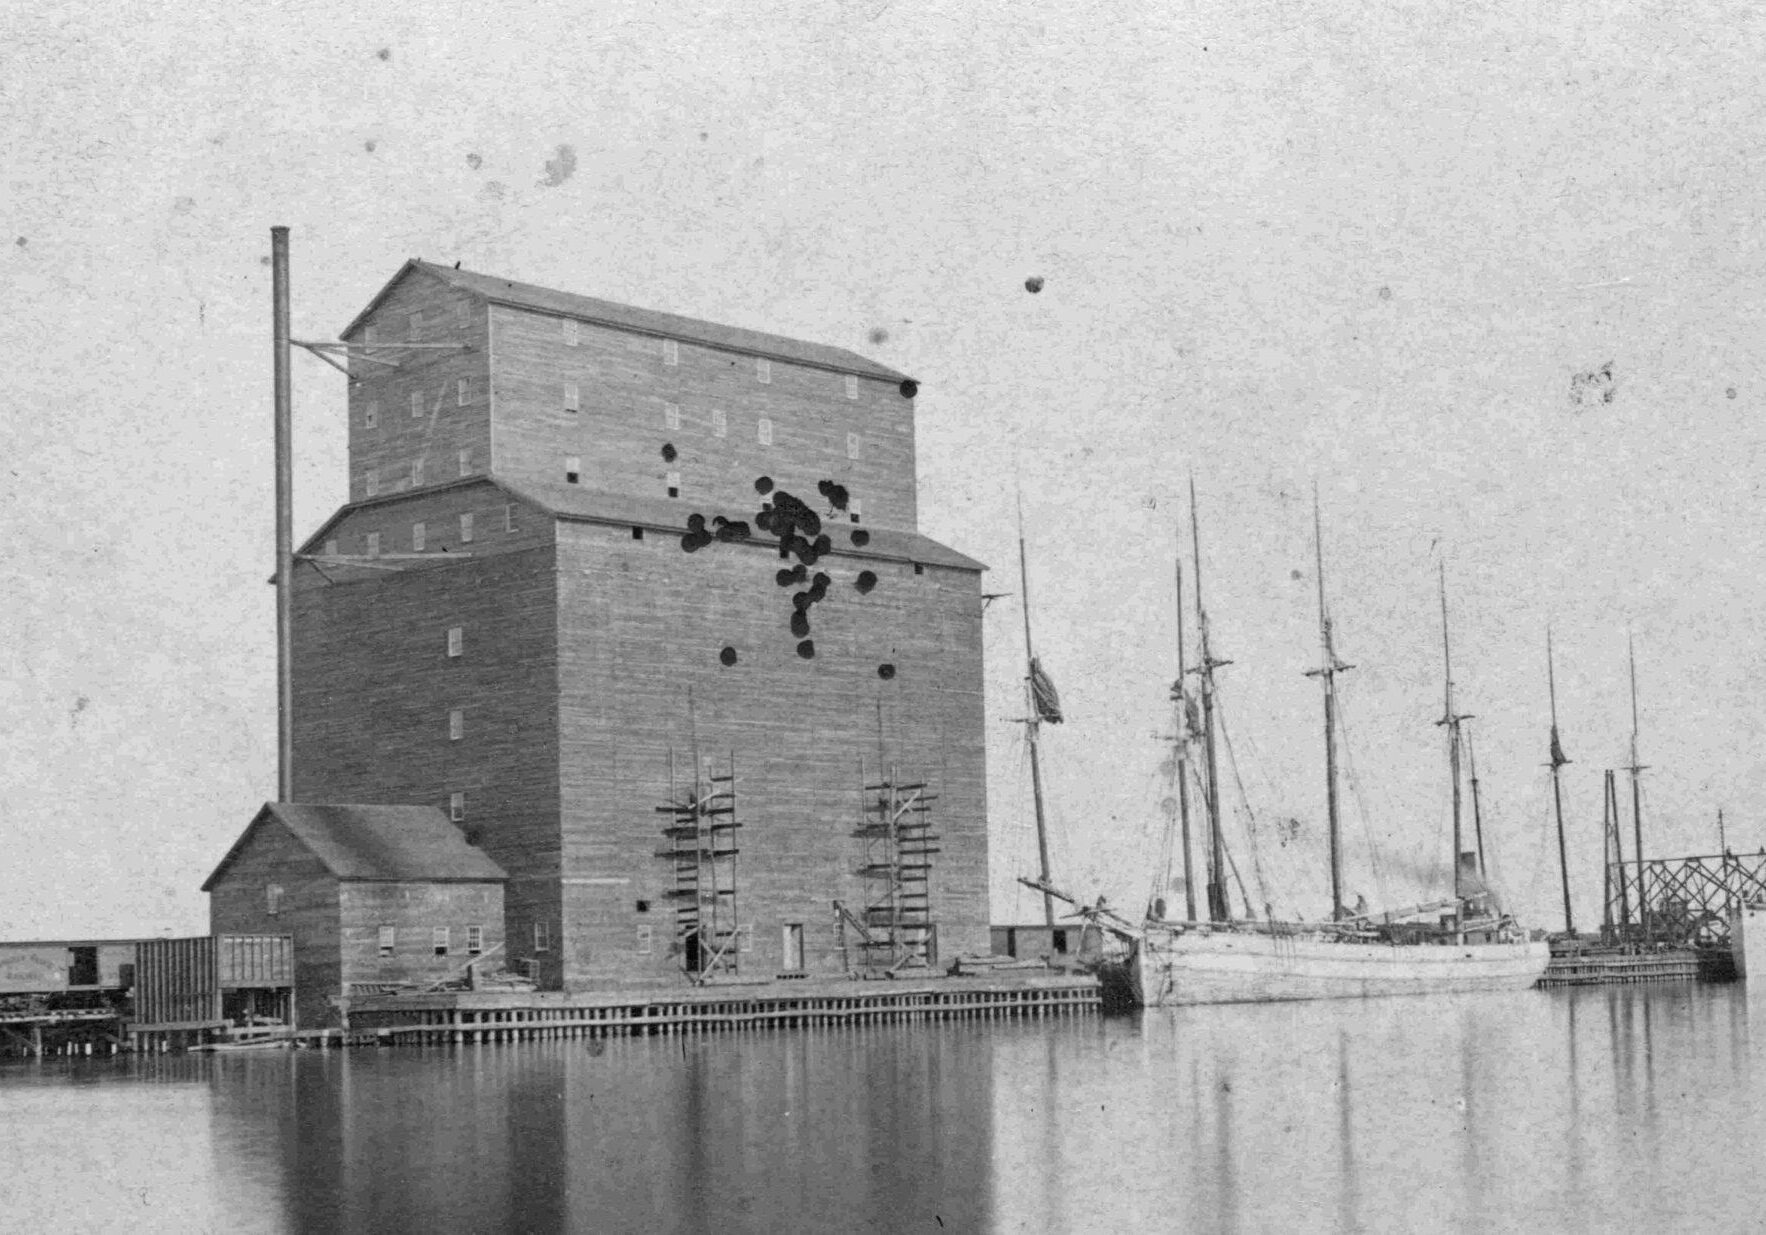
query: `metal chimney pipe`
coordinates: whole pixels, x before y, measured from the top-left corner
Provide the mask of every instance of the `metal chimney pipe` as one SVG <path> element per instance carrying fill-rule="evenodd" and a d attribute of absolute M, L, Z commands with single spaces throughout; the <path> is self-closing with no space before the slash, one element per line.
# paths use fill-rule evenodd
<path fill-rule="evenodd" d="M 291 427 L 291 367 L 288 227 L 271 227 L 272 252 L 275 507 L 278 685 L 278 802 L 292 801 L 293 742 L 292 727 L 292 587 L 293 577 Z"/>

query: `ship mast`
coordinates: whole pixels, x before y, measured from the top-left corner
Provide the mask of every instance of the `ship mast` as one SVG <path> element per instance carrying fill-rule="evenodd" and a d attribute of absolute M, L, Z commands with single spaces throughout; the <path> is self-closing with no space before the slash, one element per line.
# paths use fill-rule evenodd
<path fill-rule="evenodd" d="M 1327 607 L 1322 556 L 1322 530 L 1317 490 L 1315 484 L 1315 554 L 1318 591 L 1320 632 L 1323 662 L 1321 667 L 1308 672 L 1307 676 L 1320 678 L 1323 691 L 1326 768 L 1326 790 L 1331 888 L 1331 919 L 1338 920 L 1345 916 L 1342 882 L 1342 861 L 1336 761 L 1335 678 L 1337 673 L 1354 667 L 1338 661 L 1334 652 L 1331 623 Z"/>
<path fill-rule="evenodd" d="M 1456 713 L 1454 709 L 1447 599 L 1445 589 L 1445 568 L 1443 562 L 1439 569 L 1445 676 L 1445 709 L 1443 718 L 1436 724 L 1447 727 L 1452 798 L 1453 844 L 1452 863 L 1454 896 L 1457 901 L 1461 895 L 1460 867 L 1462 843 L 1462 806 L 1460 764 L 1461 738 L 1461 722 L 1472 717 Z"/>
<path fill-rule="evenodd" d="M 1629 769 L 1633 801 L 1634 851 L 1638 869 L 1637 892 L 1639 922 L 1644 940 L 1649 941 L 1651 934 L 1650 912 L 1645 882 L 1645 870 L 1641 830 L 1641 813 L 1640 772 L 1645 770 L 1638 757 L 1638 709 L 1634 643 L 1628 632 L 1628 648 L 1632 722 Z"/>
<path fill-rule="evenodd" d="M 1207 894 L 1210 922 L 1231 921 L 1226 880 L 1224 845 L 1220 820 L 1214 712 L 1215 708 L 1214 670 L 1231 662 L 1215 660 L 1212 652 L 1209 623 L 1203 602 L 1196 495 L 1193 477 L 1190 482 L 1192 517 L 1192 545 L 1196 571 L 1196 605 L 1201 644 L 1201 663 L 1197 671 L 1200 679 L 1204 728 L 1204 754 L 1206 762 L 1205 805 L 1210 832 L 1209 875 Z"/>
<path fill-rule="evenodd" d="M 1049 890 L 1051 875 L 1043 790 L 1039 756 L 1039 736 L 1041 717 L 1034 685 L 1036 662 L 1031 634 L 1030 607 L 1028 592 L 1027 559 L 1020 497 L 1018 514 L 1022 609 L 1026 643 L 1027 667 L 1027 699 L 1026 734 L 1031 766 L 1042 892 L 1045 912 L 1045 925 L 1052 930 L 1055 925 L 1054 900 Z"/>
<path fill-rule="evenodd" d="M 1189 737 L 1188 718 L 1184 689 L 1186 666 L 1183 602 L 1183 575 L 1180 555 L 1176 562 L 1177 677 L 1172 692 L 1175 714 L 1174 734 L 1180 809 L 1182 857 L 1185 894 L 1186 922 L 1197 922 L 1191 854 L 1192 849 L 1190 807 L 1188 788 Z"/>
<path fill-rule="evenodd" d="M 1566 932 L 1571 936 L 1575 935 L 1567 866 L 1567 848 L 1561 798 L 1560 768 L 1570 762 L 1564 754 L 1560 743 L 1555 698 L 1555 676 L 1553 660 L 1551 632 L 1548 625 L 1547 636 L 1548 670 L 1548 687 L 1551 709 L 1550 750 L 1549 754 L 1560 857 L 1560 867 Z"/>
<path fill-rule="evenodd" d="M 1477 873 L 1481 882 L 1488 880 L 1482 828 L 1479 782 L 1474 743 L 1471 734 L 1466 733 L 1464 742 L 1468 765 L 1474 821 L 1474 830 L 1477 859 Z"/>

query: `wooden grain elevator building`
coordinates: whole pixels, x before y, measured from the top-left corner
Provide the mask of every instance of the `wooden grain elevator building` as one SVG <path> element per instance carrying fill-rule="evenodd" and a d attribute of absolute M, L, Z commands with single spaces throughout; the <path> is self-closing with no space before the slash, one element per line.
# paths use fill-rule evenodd
<path fill-rule="evenodd" d="M 584 989 L 733 974 L 745 978 L 877 968 L 988 951 L 980 564 L 917 532 L 913 381 L 848 351 L 674 317 L 412 260 L 342 333 L 353 352 L 349 407 L 349 501 L 300 550 L 294 622 L 294 799 L 303 802 L 408 803 L 437 807 L 504 872 L 508 956 L 545 986 Z"/>

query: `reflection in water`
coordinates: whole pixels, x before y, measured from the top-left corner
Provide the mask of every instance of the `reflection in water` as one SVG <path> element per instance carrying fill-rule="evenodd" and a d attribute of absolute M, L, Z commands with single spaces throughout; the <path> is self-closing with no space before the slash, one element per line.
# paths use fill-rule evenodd
<path fill-rule="evenodd" d="M 1162 1009 L 1123 1019 L 962 1025 L 335 1053 L 297 1052 L 19 1064 L 0 1071 L 0 1226 L 135 1230 L 324 1231 L 1264 1231 L 1750 1229 L 1761 1211 L 1749 1174 L 1766 1149 L 1766 1104 L 1753 1101 L 1766 1035 L 1751 1032 L 1751 1016 L 1766 1017 L 1766 990 L 1732 986 L 1631 987 L 1344 1003 Z"/>

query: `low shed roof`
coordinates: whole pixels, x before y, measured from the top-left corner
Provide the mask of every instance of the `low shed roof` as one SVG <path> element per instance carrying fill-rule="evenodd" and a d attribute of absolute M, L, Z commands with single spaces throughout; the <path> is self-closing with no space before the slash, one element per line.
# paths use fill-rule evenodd
<path fill-rule="evenodd" d="M 420 882 L 502 882 L 507 874 L 482 851 L 467 843 L 460 830 L 437 807 L 413 805 L 273 803 L 266 803 L 202 886 L 209 892 L 258 829 L 279 823 L 308 849 L 340 880 Z"/>

